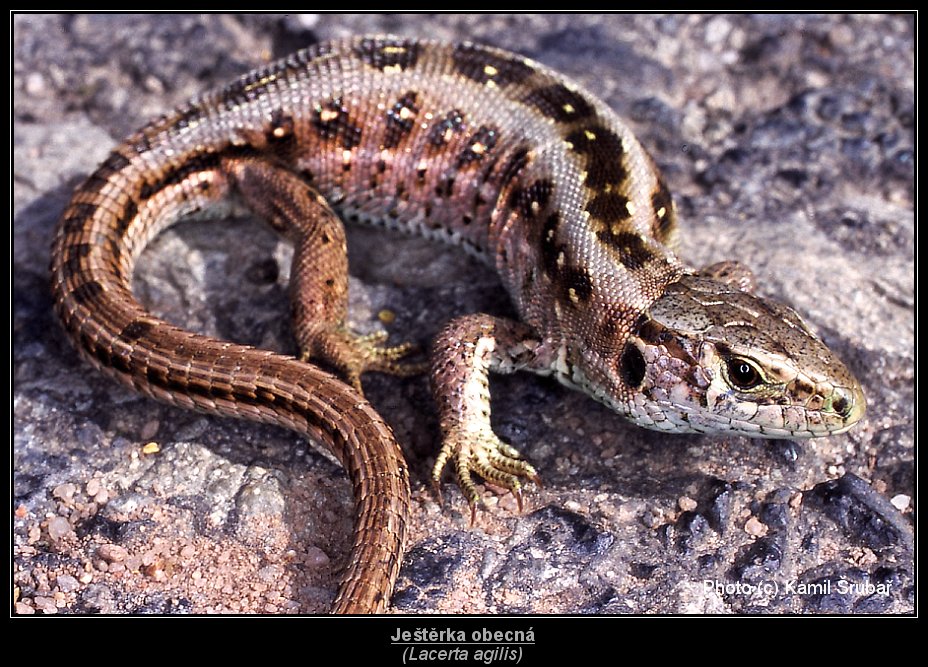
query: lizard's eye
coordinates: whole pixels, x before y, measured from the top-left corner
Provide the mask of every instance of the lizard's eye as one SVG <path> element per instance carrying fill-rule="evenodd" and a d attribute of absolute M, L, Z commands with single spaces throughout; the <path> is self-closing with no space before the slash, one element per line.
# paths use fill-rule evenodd
<path fill-rule="evenodd" d="M 742 358 L 734 357 L 727 361 L 727 374 L 732 383 L 738 388 L 744 390 L 751 389 L 762 383 L 762 377 L 759 371 L 754 364 Z"/>

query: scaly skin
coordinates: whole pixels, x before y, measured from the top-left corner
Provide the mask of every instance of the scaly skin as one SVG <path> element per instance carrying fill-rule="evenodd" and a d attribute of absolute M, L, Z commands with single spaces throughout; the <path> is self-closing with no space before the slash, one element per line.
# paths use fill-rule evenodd
<path fill-rule="evenodd" d="M 128 138 L 76 192 L 56 231 L 51 264 L 56 311 L 82 355 L 111 376 L 154 398 L 203 411 L 278 424 L 297 430 L 340 459 L 352 478 L 358 511 L 353 551 L 333 610 L 341 612 L 383 611 L 401 564 L 409 501 L 406 466 L 391 431 L 362 397 L 360 378 L 368 370 L 412 374 L 423 366 L 400 361 L 409 346 L 383 347 L 383 337 L 359 337 L 346 328 L 347 264 L 342 218 L 362 220 L 457 243 L 495 267 L 518 309 L 520 322 L 476 314 L 450 322 L 436 342 L 430 363 L 444 441 L 434 469 L 435 483 L 449 461 L 470 504 L 479 501 L 471 473 L 520 493 L 521 478 L 536 478 L 534 469 L 492 433 L 487 373 L 531 370 L 580 388 L 643 426 L 674 432 L 742 433 L 767 437 L 809 437 L 843 432 L 861 418 L 866 405 L 858 382 L 791 309 L 753 295 L 753 277 L 737 264 L 720 264 L 696 273 L 672 252 L 676 223 L 671 197 L 646 151 L 608 106 L 536 63 L 496 49 L 389 38 L 358 38 L 317 46 L 245 76 L 222 89 L 199 97 Z M 132 297 L 130 282 L 135 259 L 151 238 L 186 215 L 219 215 L 242 205 L 294 240 L 296 251 L 292 273 L 294 325 L 302 353 L 300 360 L 181 331 L 152 316 Z"/>

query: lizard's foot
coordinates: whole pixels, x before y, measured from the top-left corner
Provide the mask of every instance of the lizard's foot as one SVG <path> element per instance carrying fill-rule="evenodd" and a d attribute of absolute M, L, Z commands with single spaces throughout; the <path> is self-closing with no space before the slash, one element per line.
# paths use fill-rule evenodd
<path fill-rule="evenodd" d="M 326 331 L 316 333 L 308 347 L 304 349 L 300 357 L 304 361 L 315 361 L 333 369 L 347 382 L 363 394 L 360 379 L 362 373 L 374 371 L 400 376 L 409 376 L 424 373 L 428 368 L 428 362 L 400 361 L 406 356 L 417 351 L 419 347 L 411 343 L 405 343 L 394 346 L 384 346 L 389 334 L 381 331 L 366 335 L 359 335 L 343 327 L 337 327 Z"/>
<path fill-rule="evenodd" d="M 477 507 L 481 504 L 480 495 L 472 478 L 472 473 L 476 473 L 486 481 L 509 490 L 516 499 L 521 513 L 522 507 L 521 478 L 527 478 L 540 486 L 540 481 L 534 468 L 522 458 L 518 450 L 503 442 L 489 428 L 475 431 L 457 429 L 446 436 L 432 472 L 433 485 L 441 502 L 440 477 L 449 461 L 453 468 L 456 480 L 471 508 L 471 524 L 475 521 Z"/>

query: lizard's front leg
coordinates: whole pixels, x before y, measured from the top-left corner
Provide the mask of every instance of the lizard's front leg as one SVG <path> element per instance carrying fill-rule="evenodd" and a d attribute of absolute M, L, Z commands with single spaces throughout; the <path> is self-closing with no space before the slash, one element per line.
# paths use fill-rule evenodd
<path fill-rule="evenodd" d="M 480 498 L 472 478 L 472 472 L 488 481 L 508 489 L 515 495 L 521 509 L 521 477 L 539 482 L 534 468 L 522 458 L 518 451 L 498 438 L 491 428 L 488 378 L 489 372 L 510 373 L 523 369 L 541 371 L 551 367 L 553 352 L 532 328 L 522 323 L 483 314 L 461 316 L 449 323 L 436 339 L 431 360 L 431 375 L 433 390 L 439 411 L 443 444 L 432 472 L 433 484 L 438 491 L 442 471 L 451 462 L 458 484 L 471 506 L 473 520 Z"/>

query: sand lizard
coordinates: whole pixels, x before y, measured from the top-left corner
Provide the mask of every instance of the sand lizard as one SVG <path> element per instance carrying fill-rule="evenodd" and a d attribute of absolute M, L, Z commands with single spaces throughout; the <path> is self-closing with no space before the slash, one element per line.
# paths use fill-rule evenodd
<path fill-rule="evenodd" d="M 449 461 L 471 506 L 479 501 L 471 472 L 520 494 L 521 478 L 535 478 L 535 469 L 492 432 L 487 373 L 531 370 L 581 389 L 644 427 L 673 432 L 732 433 L 763 437 L 808 437 L 844 432 L 864 415 L 865 401 L 860 384 L 790 308 L 754 295 L 753 277 L 745 267 L 728 261 L 696 272 L 682 263 L 673 250 L 677 227 L 672 198 L 652 159 L 610 108 L 565 78 L 528 59 L 493 48 L 386 37 L 362 37 L 317 45 L 246 75 L 223 88 L 197 97 L 126 139 L 76 191 L 58 226 L 51 255 L 55 309 L 82 354 L 102 370 L 149 396 L 180 406 L 287 426 L 321 444 L 346 467 L 354 488 L 357 515 L 353 549 L 333 610 L 340 612 L 383 611 L 401 564 L 409 502 L 408 470 L 391 430 L 364 399 L 359 378 L 364 371 L 414 372 L 422 366 L 402 361 L 410 346 L 386 347 L 382 336 L 359 336 L 346 328 L 347 267 L 343 219 L 369 222 L 456 243 L 497 270 L 522 321 L 477 314 L 457 318 L 439 334 L 430 360 L 443 440 L 433 473 L 435 483 Z M 153 236 L 184 217 L 224 215 L 244 208 L 293 239 L 296 249 L 291 278 L 293 314 L 300 359 L 224 342 L 178 329 L 153 316 L 131 295 L 130 282 L 135 259 Z"/>

